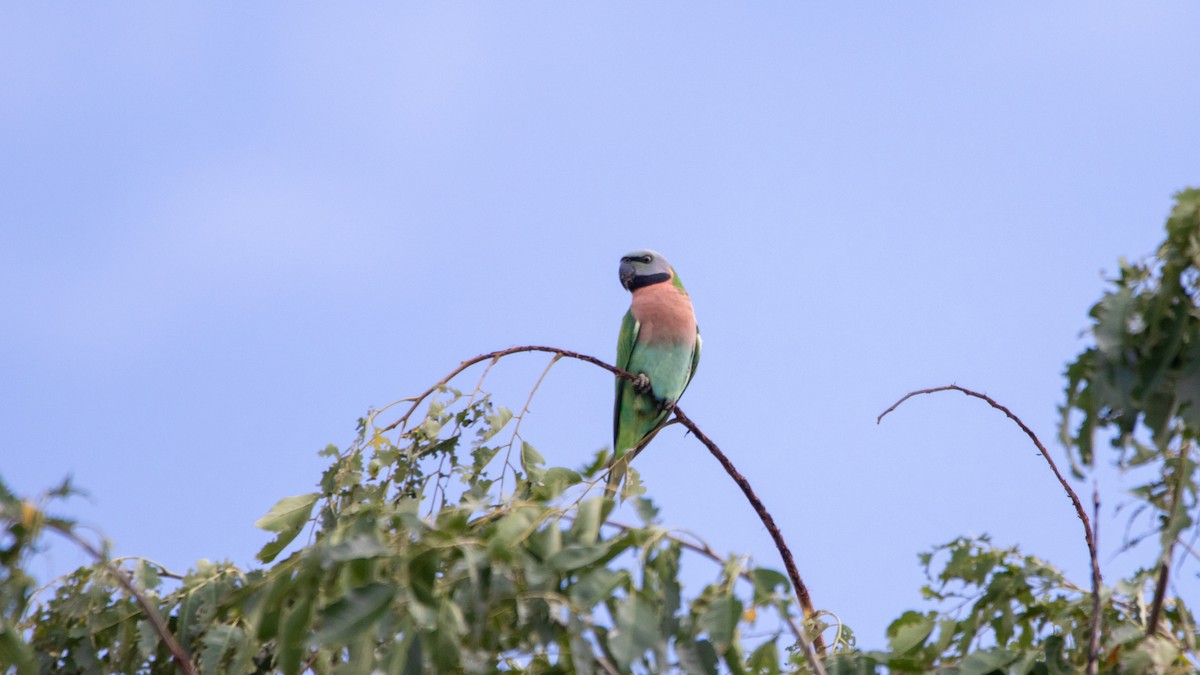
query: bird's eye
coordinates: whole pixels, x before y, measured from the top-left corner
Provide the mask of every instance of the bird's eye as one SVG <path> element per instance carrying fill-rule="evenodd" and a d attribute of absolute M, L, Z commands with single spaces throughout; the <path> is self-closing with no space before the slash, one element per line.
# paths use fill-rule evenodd
<path fill-rule="evenodd" d="M 640 262 L 644 264 L 648 264 L 651 262 L 652 258 L 649 256 L 644 256 L 640 258 Z"/>

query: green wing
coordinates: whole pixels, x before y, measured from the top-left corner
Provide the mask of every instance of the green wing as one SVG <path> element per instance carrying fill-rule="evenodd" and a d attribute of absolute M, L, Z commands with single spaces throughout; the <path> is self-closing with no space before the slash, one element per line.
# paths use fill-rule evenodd
<path fill-rule="evenodd" d="M 640 323 L 634 319 L 631 311 L 627 311 L 622 323 L 618 340 L 617 362 L 616 366 L 623 370 L 628 370 L 630 361 L 640 328 Z M 620 414 L 624 396 L 631 392 L 631 383 L 623 378 L 617 377 L 616 382 L 613 423 L 614 445 L 614 452 L 616 452 L 616 444 L 619 427 Z"/>
<path fill-rule="evenodd" d="M 700 358 L 702 341 L 698 326 L 697 328 L 696 339 L 694 347 L 687 381 L 684 386 L 684 392 L 694 376 L 697 369 Z M 682 393 L 681 391 L 680 397 L 682 397 Z"/>

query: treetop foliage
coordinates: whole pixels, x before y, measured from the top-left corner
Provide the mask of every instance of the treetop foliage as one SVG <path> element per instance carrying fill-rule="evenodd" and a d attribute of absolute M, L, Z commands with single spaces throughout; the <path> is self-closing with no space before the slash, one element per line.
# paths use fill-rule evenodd
<path fill-rule="evenodd" d="M 74 492 L 68 482 L 33 500 L 0 486 L 0 673 L 389 673 L 526 671 L 535 673 L 718 672 L 745 673 L 1173 673 L 1196 672 L 1197 630 L 1193 610 L 1170 592 L 1172 573 L 1193 551 L 1183 538 L 1197 529 L 1197 440 L 1200 427 L 1200 190 L 1184 190 L 1167 220 L 1167 237 L 1152 260 L 1121 264 L 1120 273 L 1091 312 L 1094 343 L 1069 366 L 1060 434 L 1077 477 L 1097 463 L 1096 434 L 1110 431 L 1115 463 L 1149 477 L 1132 492 L 1139 505 L 1132 517 L 1145 519 L 1156 534 L 1145 568 L 1110 585 L 1072 581 L 1050 562 L 981 537 L 956 539 L 920 555 L 927 607 L 905 612 L 889 626 L 884 648 L 863 649 L 833 611 L 804 612 L 789 574 L 755 565 L 740 555 L 720 555 L 700 539 L 667 528 L 632 466 L 622 497 L 635 505 L 638 523 L 617 522 L 602 486 L 610 454 L 604 450 L 579 467 L 558 466 L 522 438 L 519 429 L 529 405 L 516 415 L 482 390 L 487 370 L 471 392 L 451 386 L 465 364 L 425 394 L 365 415 L 351 445 L 322 450 L 329 461 L 313 492 L 283 498 L 255 523 L 270 535 L 253 570 L 206 560 L 180 575 L 144 558 L 114 560 L 79 535 L 73 520 L 54 514 L 55 501 Z M 97 560 L 40 589 L 25 569 L 47 532 L 65 536 L 89 550 Z M 679 578 L 683 565 L 708 566 L 712 579 L 696 592 L 686 592 Z M 596 360 L 553 348 L 518 348 L 492 354 L 486 369 L 518 351 L 550 351 L 554 356 Z"/>

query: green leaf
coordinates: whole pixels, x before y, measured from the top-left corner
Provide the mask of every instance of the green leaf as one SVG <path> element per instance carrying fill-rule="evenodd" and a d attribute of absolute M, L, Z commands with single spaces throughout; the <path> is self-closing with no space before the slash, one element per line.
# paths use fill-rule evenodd
<path fill-rule="evenodd" d="M 623 499 L 629 499 L 643 495 L 646 491 L 644 486 L 640 478 L 640 473 L 635 470 L 632 466 L 627 466 L 625 477 L 620 493 Z"/>
<path fill-rule="evenodd" d="M 1065 641 L 1061 635 L 1049 635 L 1044 642 L 1046 675 L 1074 675 L 1074 670 L 1064 655 Z M 1138 632 L 1140 637 L 1140 626 Z"/>
<path fill-rule="evenodd" d="M 143 619 L 137 622 L 136 627 L 139 653 L 144 660 L 149 657 L 155 652 L 159 645 L 160 637 L 154 628 L 153 624 L 148 620 Z"/>
<path fill-rule="evenodd" d="M 547 565 L 554 570 L 566 572 L 583 568 L 609 555 L 609 547 L 605 544 L 572 544 L 565 546 L 546 561 Z"/>
<path fill-rule="evenodd" d="M 1093 332 L 1098 350 L 1103 354 L 1109 355 L 1116 354 L 1123 346 L 1126 336 L 1131 316 L 1134 311 L 1134 299 L 1132 291 L 1126 287 L 1116 293 L 1108 295 L 1098 304 L 1094 311 L 1098 320 Z"/>
<path fill-rule="evenodd" d="M 776 588 L 782 589 L 783 593 L 789 593 L 790 583 L 788 577 L 773 569 L 759 567 L 750 570 L 754 591 L 754 603 L 760 605 L 770 603 L 777 594 Z"/>
<path fill-rule="evenodd" d="M 506 424 L 511 420 L 513 416 L 512 412 L 507 408 L 502 406 L 497 408 L 495 414 L 485 416 L 487 426 L 481 429 L 479 440 L 481 442 L 486 441 L 501 431 Z"/>
<path fill-rule="evenodd" d="M 318 492 L 284 498 L 275 504 L 268 513 L 255 522 L 255 526 L 268 531 L 279 532 L 302 527 L 306 523 L 310 516 L 312 508 L 320 496 Z"/>
<path fill-rule="evenodd" d="M 1017 659 L 1017 655 L 1005 650 L 973 652 L 963 659 L 958 670 L 958 675 L 986 675 L 998 670 L 1003 671 L 1005 667 Z"/>
<path fill-rule="evenodd" d="M 455 603 L 442 603 L 438 614 L 436 631 L 434 631 L 436 647 L 433 651 L 432 656 L 438 672 L 460 672 L 462 669 L 460 664 L 462 651 L 461 635 L 465 633 L 466 629 L 461 609 Z"/>
<path fill-rule="evenodd" d="M 301 662 L 307 650 L 306 639 L 311 631 L 313 599 L 311 595 L 306 595 L 297 599 L 296 603 L 284 613 L 278 644 L 278 667 L 287 675 L 293 675 L 300 672 Z"/>
<path fill-rule="evenodd" d="M 383 557 L 393 555 L 393 551 L 380 542 L 374 536 L 366 534 L 356 535 L 336 544 L 326 547 L 321 553 L 322 560 L 325 564 L 355 560 Z"/>
<path fill-rule="evenodd" d="M 652 607 L 635 594 L 626 598 L 619 603 L 616 619 L 616 626 L 609 643 L 620 670 L 628 672 L 635 659 L 639 659 L 647 650 L 656 647 L 660 641 L 665 642 L 665 636 L 660 635 L 658 629 L 658 619 Z"/>
<path fill-rule="evenodd" d="M 512 549 L 533 533 L 534 529 L 535 513 L 534 509 L 526 508 L 521 508 L 502 516 L 495 525 L 489 544 L 492 550 L 497 553 L 510 554 Z"/>
<path fill-rule="evenodd" d="M 753 672 L 774 675 L 780 672 L 778 647 L 775 638 L 763 643 L 753 650 L 747 662 L 748 669 Z"/>
<path fill-rule="evenodd" d="M 420 675 L 425 672 L 422 644 L 422 638 L 420 633 L 409 633 L 393 653 L 390 672 L 402 675 Z"/>
<path fill-rule="evenodd" d="M 570 529 L 570 533 L 576 541 L 586 544 L 595 542 L 598 537 L 603 515 L 604 498 L 599 496 L 591 498 L 580 503 L 576 510 L 575 519 Z"/>
<path fill-rule="evenodd" d="M 38 671 L 33 652 L 28 644 L 14 631 L 6 627 L 0 627 L 0 665 L 6 667 L 15 667 L 17 675 L 35 675 Z"/>
<path fill-rule="evenodd" d="M 281 533 L 266 545 L 256 554 L 256 558 L 264 563 L 270 563 L 278 556 L 280 552 L 290 544 L 300 532 L 299 527 L 295 530 Z"/>
<path fill-rule="evenodd" d="M 937 641 L 932 646 L 932 651 L 939 654 L 943 653 L 951 644 L 956 634 L 956 630 L 958 626 L 958 621 L 953 618 L 946 617 L 937 621 L 939 629 Z"/>
<path fill-rule="evenodd" d="M 935 625 L 934 619 L 914 611 L 907 611 L 890 625 L 887 630 L 890 649 L 895 655 L 903 655 L 921 646 L 931 633 Z"/>
<path fill-rule="evenodd" d="M 320 645 L 343 644 L 357 638 L 359 634 L 369 629 L 385 612 L 395 596 L 395 586 L 383 583 L 373 583 L 350 591 L 344 597 L 322 611 L 317 632 L 313 637 L 313 641 Z"/>
<path fill-rule="evenodd" d="M 566 489 L 581 482 L 582 478 L 578 472 L 560 467 L 554 467 L 547 470 L 541 478 L 541 485 L 533 491 L 533 497 L 538 500 L 547 501 L 553 499 L 559 495 Z"/>
<path fill-rule="evenodd" d="M 281 500 L 263 517 L 254 524 L 261 529 L 277 532 L 277 537 L 261 549 L 256 557 L 264 563 L 270 563 L 288 545 L 294 540 L 310 517 L 312 508 L 320 496 L 317 492 L 309 494 L 288 497 Z"/>
<path fill-rule="evenodd" d="M 531 481 L 537 483 L 541 481 L 544 474 L 542 467 L 545 462 L 545 458 L 532 447 L 529 443 L 522 441 L 521 452 L 521 466 Z"/>
<path fill-rule="evenodd" d="M 599 567 L 581 576 L 577 582 L 571 586 L 569 593 L 573 603 L 585 608 L 590 608 L 595 604 L 610 597 L 619 586 L 628 582 L 628 572 Z"/>
<path fill-rule="evenodd" d="M 710 637 L 718 653 L 723 653 L 728 649 L 733 641 L 735 632 L 742 613 L 742 604 L 730 594 L 725 594 L 712 601 L 698 619 L 698 624 Z"/>
<path fill-rule="evenodd" d="M 160 584 L 160 579 L 157 566 L 143 559 L 137 561 L 134 571 L 134 580 L 144 589 L 156 589 Z"/>
<path fill-rule="evenodd" d="M 545 560 L 557 553 L 562 549 L 563 530 L 559 527 L 558 520 L 538 529 L 528 540 L 528 550 L 540 559 Z"/>
<path fill-rule="evenodd" d="M 659 514 L 659 510 L 650 498 L 640 497 L 634 500 L 636 510 L 640 518 L 643 523 L 649 525 L 656 522 Z"/>
<path fill-rule="evenodd" d="M 438 550 L 430 550 L 417 555 L 408 564 L 409 578 L 409 584 L 415 598 L 420 601 L 430 606 L 434 606 L 438 603 L 434 591 L 436 581 L 438 564 Z"/>
<path fill-rule="evenodd" d="M 591 461 L 580 468 L 580 473 L 589 478 L 593 478 L 608 468 L 610 462 L 611 456 L 610 452 L 606 449 L 602 448 L 595 453 Z"/>
<path fill-rule="evenodd" d="M 741 645 L 737 642 L 733 642 L 730 647 L 722 655 L 722 659 L 731 675 L 747 675 L 742 659 L 743 659 Z"/>
<path fill-rule="evenodd" d="M 679 660 L 679 664 L 684 671 L 692 675 L 717 675 L 718 657 L 710 641 L 701 639 L 693 643 L 679 640 L 675 645 L 675 650 Z"/>
<path fill-rule="evenodd" d="M 574 675 L 593 675 L 596 671 L 596 661 L 590 643 L 585 639 L 583 625 L 577 620 L 572 620 L 569 631 L 570 663 L 574 671 Z"/>
<path fill-rule="evenodd" d="M 245 637 L 242 629 L 236 626 L 223 624 L 218 624 L 211 627 L 201 639 L 204 646 L 200 658 L 201 672 L 208 673 L 214 673 L 221 672 L 221 662 L 226 652 L 237 647 Z"/>

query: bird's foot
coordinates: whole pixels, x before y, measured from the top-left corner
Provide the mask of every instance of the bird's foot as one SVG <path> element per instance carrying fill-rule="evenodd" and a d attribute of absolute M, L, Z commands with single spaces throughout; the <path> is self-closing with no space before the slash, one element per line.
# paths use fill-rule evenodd
<path fill-rule="evenodd" d="M 667 400 L 658 401 L 658 406 L 660 411 L 667 412 L 671 412 L 675 407 L 676 403 L 674 400 L 666 399 Z"/>
<path fill-rule="evenodd" d="M 643 373 L 638 373 L 635 380 L 633 382 L 633 387 L 638 393 L 645 394 L 649 394 L 651 391 L 651 384 L 649 378 Z"/>

